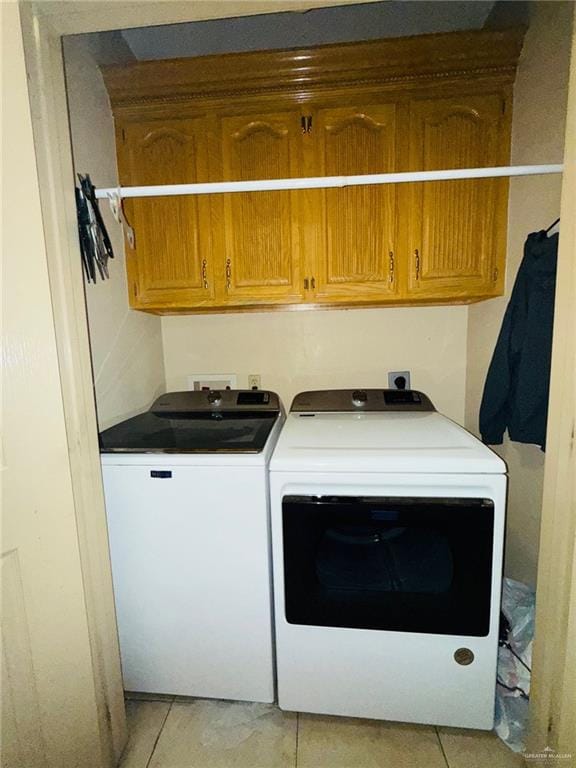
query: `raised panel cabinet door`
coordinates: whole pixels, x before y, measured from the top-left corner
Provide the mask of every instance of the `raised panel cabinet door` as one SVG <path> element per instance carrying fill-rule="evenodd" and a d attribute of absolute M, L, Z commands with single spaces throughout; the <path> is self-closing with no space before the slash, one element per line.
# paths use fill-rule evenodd
<path fill-rule="evenodd" d="M 506 179 L 488 179 L 429 182 L 409 185 L 407 192 L 408 238 L 406 249 L 410 261 L 409 280 L 409 295 L 425 298 L 450 298 L 466 300 L 475 296 L 495 295 L 501 290 L 505 252 L 507 195 L 508 183 Z M 508 164 L 509 150 L 509 135 L 505 101 L 501 95 L 475 95 L 413 102 L 410 111 L 410 170 L 425 170 L 488 167 Z"/>
<path fill-rule="evenodd" d="M 291 191 L 272 191 L 268 192 L 245 192 L 222 195 L 217 203 L 222 225 L 217 230 L 219 259 L 224 271 L 224 300 L 225 304 L 280 303 L 300 302 L 303 297 L 301 269 L 300 208 L 299 193 Z M 224 116 L 219 120 L 222 179 L 231 181 L 287 178 L 301 175 L 301 137 L 300 114 L 296 111 L 260 114 Z"/>
<path fill-rule="evenodd" d="M 125 201 L 127 216 L 135 232 L 135 249 L 127 248 L 127 265 L 131 305 L 135 307 L 196 307 L 213 303 L 214 289 L 209 201 L 203 196 L 143 197 Z M 135 186 L 193 183 L 208 180 L 207 128 L 203 119 L 190 119 L 128 123 L 119 130 L 119 161 L 122 184 Z"/>
<path fill-rule="evenodd" d="M 312 278 L 316 301 L 341 301 L 349 304 L 391 299 L 397 292 L 396 235 L 397 211 L 397 185 L 366 185 L 352 187 L 318 190 L 311 194 L 314 200 L 312 214 L 318 239 Z M 395 103 L 318 110 L 312 117 L 310 132 L 313 153 L 312 176 L 337 176 L 394 172 L 397 168 L 397 111 Z"/>

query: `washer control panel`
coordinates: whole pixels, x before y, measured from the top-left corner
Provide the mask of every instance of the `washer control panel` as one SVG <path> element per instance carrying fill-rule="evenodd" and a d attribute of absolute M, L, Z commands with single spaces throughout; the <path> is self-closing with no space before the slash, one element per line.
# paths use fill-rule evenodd
<path fill-rule="evenodd" d="M 352 402 L 354 406 L 359 407 L 364 407 L 368 400 L 368 396 L 366 390 L 354 390 L 352 393 Z"/>
<path fill-rule="evenodd" d="M 149 411 L 156 414 L 185 413 L 196 413 L 210 411 L 243 412 L 279 412 L 281 407 L 278 395 L 273 392 L 265 390 L 231 390 L 223 389 L 219 390 L 189 391 L 171 392 L 160 396 L 153 404 Z"/>

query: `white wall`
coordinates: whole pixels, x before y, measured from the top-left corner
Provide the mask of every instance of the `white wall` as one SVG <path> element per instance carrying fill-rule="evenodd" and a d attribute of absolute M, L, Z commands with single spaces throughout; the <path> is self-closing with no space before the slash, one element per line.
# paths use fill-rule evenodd
<path fill-rule="evenodd" d="M 125 266 L 123 237 L 106 204 L 100 205 L 113 244 L 115 259 L 109 263 L 110 280 L 86 285 L 86 297 L 99 427 L 103 429 L 147 408 L 154 397 L 164 391 L 164 373 L 160 318 L 129 309 Z M 98 41 L 94 35 L 90 43 L 78 37 L 65 39 L 65 54 L 71 130 L 76 172 L 89 173 L 95 186 L 113 187 L 118 184 L 113 121 L 108 98 L 100 72 L 90 50 Z"/>
<path fill-rule="evenodd" d="M 530 2 L 530 27 L 526 36 L 514 90 L 511 164 L 562 163 L 573 2 Z M 511 180 L 510 190 L 506 296 L 500 299 L 471 306 L 469 311 L 467 362 L 466 427 L 478 433 L 478 414 L 486 373 L 523 252 L 524 241 L 530 232 L 546 228 L 559 216 L 561 176 L 549 176 Z M 509 490 L 506 571 L 512 577 L 534 584 L 536 578 L 544 463 L 544 455 L 537 446 L 512 443 L 506 438 L 504 444 L 495 448 L 508 464 L 510 481 Z"/>
<path fill-rule="evenodd" d="M 166 377 L 168 390 L 186 388 L 186 377 L 193 373 L 238 373 L 238 386 L 246 387 L 249 372 L 262 375 L 262 387 L 277 391 L 288 408 L 295 393 L 309 389 L 363 387 L 386 387 L 388 370 L 411 370 L 413 387 L 427 392 L 439 410 L 461 423 L 464 419 L 467 307 L 449 307 L 362 309 L 230 314 L 198 316 L 171 316 L 162 318 Z"/>
<path fill-rule="evenodd" d="M 124 30 L 122 34 L 137 58 L 142 60 L 170 58 L 255 50 L 298 47 L 359 40 L 364 40 L 481 28 L 493 6 L 493 0 L 427 0 L 403 0 L 397 2 L 387 0 L 383 2 L 314 9 L 305 12 L 286 12 L 279 15 L 273 13 L 227 19 L 221 19 L 183 24 Z"/>

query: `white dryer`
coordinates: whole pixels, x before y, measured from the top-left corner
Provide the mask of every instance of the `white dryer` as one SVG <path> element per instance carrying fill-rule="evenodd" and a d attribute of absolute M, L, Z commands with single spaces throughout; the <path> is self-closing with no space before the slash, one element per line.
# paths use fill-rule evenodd
<path fill-rule="evenodd" d="M 493 727 L 507 479 L 505 462 L 464 429 L 436 412 L 426 395 L 415 391 L 379 390 L 304 392 L 295 398 L 270 463 L 278 697 L 281 709 L 485 729 Z"/>

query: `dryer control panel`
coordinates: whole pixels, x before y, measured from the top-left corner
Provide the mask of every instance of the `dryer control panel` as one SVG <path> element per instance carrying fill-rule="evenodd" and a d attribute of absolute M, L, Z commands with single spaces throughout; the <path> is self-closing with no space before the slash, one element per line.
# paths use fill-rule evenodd
<path fill-rule="evenodd" d="M 291 412 L 349 412 L 416 411 L 425 412 L 436 411 L 428 396 L 416 390 L 378 389 L 346 389 L 344 390 L 326 390 L 302 392 L 294 398 L 291 408 Z"/>

